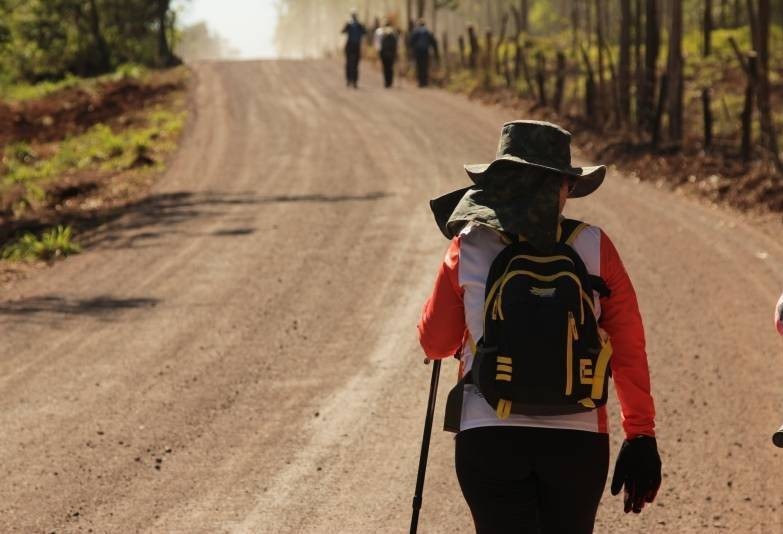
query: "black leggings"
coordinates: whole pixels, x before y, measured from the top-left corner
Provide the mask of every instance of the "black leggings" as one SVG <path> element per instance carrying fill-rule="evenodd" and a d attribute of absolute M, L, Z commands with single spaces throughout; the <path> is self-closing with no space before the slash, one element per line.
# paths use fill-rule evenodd
<path fill-rule="evenodd" d="M 522 427 L 481 427 L 460 432 L 456 437 L 455 463 L 459 483 L 473 517 L 477 534 L 592 534 L 597 510 L 607 477 L 609 458 L 608 434 L 568 430 Z"/>

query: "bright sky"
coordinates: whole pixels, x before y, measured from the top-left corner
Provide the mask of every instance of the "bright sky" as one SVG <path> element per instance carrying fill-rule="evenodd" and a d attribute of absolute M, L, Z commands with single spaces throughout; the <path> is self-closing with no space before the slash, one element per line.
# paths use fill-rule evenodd
<path fill-rule="evenodd" d="M 230 42 L 235 48 L 239 49 L 243 58 L 269 58 L 275 56 L 274 35 L 277 17 L 276 0 L 177 0 L 177 4 L 184 7 L 181 16 L 181 22 L 187 25 L 200 21 L 205 21 L 212 32 L 219 34 Z"/>

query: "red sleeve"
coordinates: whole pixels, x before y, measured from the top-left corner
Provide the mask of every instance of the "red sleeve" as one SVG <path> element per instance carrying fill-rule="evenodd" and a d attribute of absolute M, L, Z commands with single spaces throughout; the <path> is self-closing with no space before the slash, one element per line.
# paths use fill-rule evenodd
<path fill-rule="evenodd" d="M 466 328 L 463 301 L 463 291 L 459 284 L 458 272 L 459 250 L 459 237 L 455 237 L 451 242 L 437 275 L 433 291 L 425 303 L 418 326 L 419 341 L 426 355 L 432 359 L 443 359 L 454 355 L 461 347 L 463 336 Z"/>
<path fill-rule="evenodd" d="M 651 394 L 650 379 L 645 346 L 645 339 L 643 326 L 634 289 L 617 251 L 608 237 L 601 231 L 601 275 L 612 293 L 608 298 L 601 298 L 601 312 L 600 325 L 610 336 L 614 351 L 610 361 L 615 387 L 621 408 L 622 422 L 627 439 L 641 435 L 655 436 L 654 427 L 655 410 L 653 398 Z"/>

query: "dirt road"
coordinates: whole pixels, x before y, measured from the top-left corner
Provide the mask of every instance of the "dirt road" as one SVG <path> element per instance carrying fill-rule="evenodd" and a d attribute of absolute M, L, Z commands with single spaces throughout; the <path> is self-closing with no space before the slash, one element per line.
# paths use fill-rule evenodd
<path fill-rule="evenodd" d="M 92 249 L 6 289 L 0 299 L 0 532 L 311 533 L 407 532 L 429 375 L 416 341 L 415 322 L 446 244 L 431 220 L 426 199 L 467 182 L 460 164 L 486 161 L 493 155 L 500 123 L 516 116 L 438 91 L 407 88 L 383 91 L 379 77 L 365 69 L 360 91 L 344 89 L 339 66 L 328 62 L 209 63 L 197 67 L 192 98 L 195 110 L 182 147 L 148 202 L 91 238 Z M 783 360 L 770 315 L 781 286 L 783 243 L 737 216 L 610 172 L 605 186 L 589 199 L 570 202 L 566 214 L 600 223 L 616 242 L 636 285 L 646 325 L 665 477 L 658 503 L 640 516 L 623 516 L 620 499 L 605 493 L 596 532 L 697 532 L 778 533 L 783 531 L 783 455 L 772 447 L 769 436 L 783 417 Z M 471 532 L 469 517 L 453 475 L 452 435 L 435 431 L 420 532 Z M 452 361 L 444 366 L 437 424 L 442 421 L 443 395 L 457 374 Z M 616 400 L 612 397 L 613 457 L 621 437 Z"/>

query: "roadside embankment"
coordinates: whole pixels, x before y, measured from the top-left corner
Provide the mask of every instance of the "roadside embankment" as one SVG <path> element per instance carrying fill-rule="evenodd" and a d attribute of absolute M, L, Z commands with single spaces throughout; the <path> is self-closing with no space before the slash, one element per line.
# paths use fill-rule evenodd
<path fill-rule="evenodd" d="M 33 88 L 7 93 L 0 103 L 0 253 L 0 281 L 11 273 L 25 271 L 38 260 L 49 261 L 78 251 L 80 238 L 100 225 L 120 215 L 125 207 L 141 199 L 165 166 L 168 156 L 176 147 L 186 118 L 186 86 L 189 74 L 185 67 L 161 71 L 130 70 L 95 79 L 72 82 L 50 91 L 37 91 Z"/>

